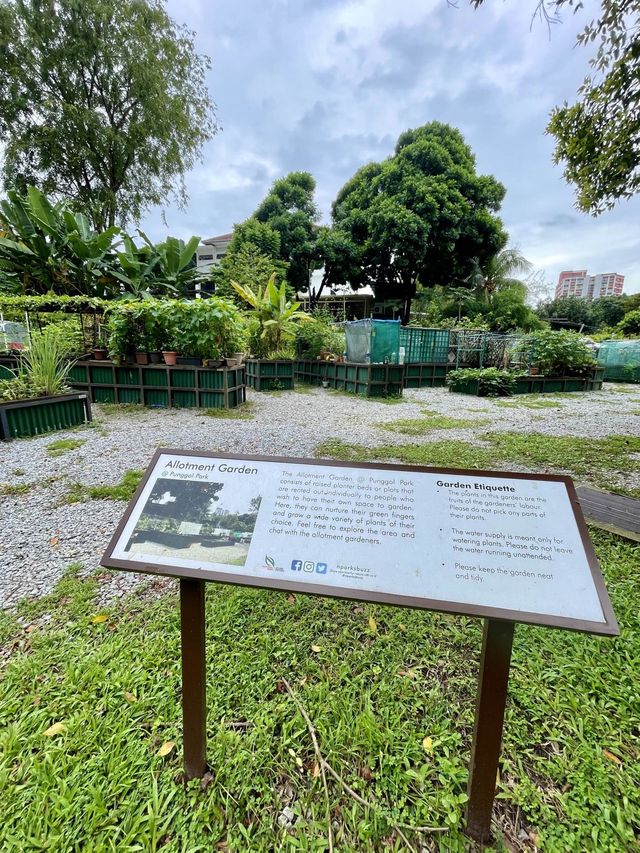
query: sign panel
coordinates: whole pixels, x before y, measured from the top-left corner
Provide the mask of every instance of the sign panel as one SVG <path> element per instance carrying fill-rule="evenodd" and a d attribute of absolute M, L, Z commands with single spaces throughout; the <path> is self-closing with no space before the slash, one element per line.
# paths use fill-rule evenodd
<path fill-rule="evenodd" d="M 129 570 L 321 594 L 580 630 L 601 634 L 619 633 L 571 480 L 567 477 L 499 472 L 457 471 L 397 465 L 355 464 L 316 460 L 237 456 L 175 450 L 158 450 L 103 558 L 101 565 Z"/>

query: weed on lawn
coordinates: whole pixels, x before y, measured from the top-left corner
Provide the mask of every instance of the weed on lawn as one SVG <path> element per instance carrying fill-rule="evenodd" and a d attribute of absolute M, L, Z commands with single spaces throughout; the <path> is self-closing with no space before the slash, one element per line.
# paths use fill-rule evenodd
<path fill-rule="evenodd" d="M 224 408 L 209 408 L 198 411 L 198 414 L 213 418 L 222 419 L 250 420 L 255 417 L 254 405 L 251 403 L 245 403 L 240 406 L 228 409 Z"/>
<path fill-rule="evenodd" d="M 323 756 L 357 794 L 376 807 L 363 806 L 329 775 L 328 798 L 336 851 L 407 850 L 394 824 L 449 828 L 445 836 L 401 830 L 417 851 L 466 851 L 470 842 L 461 834 L 482 623 L 467 618 L 248 589 L 207 585 L 208 753 L 212 773 L 205 780 L 182 784 L 178 598 L 172 592 L 158 599 L 135 597 L 98 611 L 94 606 L 98 579 L 80 579 L 76 565 L 51 595 L 18 608 L 23 625 L 0 619 L 7 656 L 0 687 L 0 839 L 2 850 L 233 851 L 326 850 L 327 805 L 308 728 L 283 684 L 285 678 L 313 722 Z M 516 630 L 498 793 L 497 851 L 534 850 L 562 851 L 635 849 L 640 811 L 640 760 L 635 673 L 640 665 L 640 622 L 635 594 L 640 578 L 638 548 L 614 536 L 593 532 L 622 632 L 615 640 L 521 625 Z"/>
<path fill-rule="evenodd" d="M 489 468 L 498 456 L 493 449 L 482 448 L 463 441 L 428 442 L 424 444 L 384 445 L 373 447 L 346 443 L 335 438 L 321 443 L 316 449 L 315 455 L 319 457 L 335 458 L 347 461 L 375 461 L 396 460 L 410 464 L 458 468 Z"/>
<path fill-rule="evenodd" d="M 90 500 L 118 500 L 129 501 L 133 495 L 145 472 L 131 469 L 126 471 L 119 483 L 109 486 L 96 486 L 90 487 L 80 483 L 73 483 L 62 502 L 69 504 L 83 502 Z"/>
<path fill-rule="evenodd" d="M 23 495 L 30 491 L 31 487 L 31 484 L 25 483 L 14 484 L 4 483 L 0 483 L 0 497 L 9 497 Z"/>
<path fill-rule="evenodd" d="M 46 450 L 47 455 L 55 458 L 80 447 L 85 444 L 86 440 L 76 439 L 59 439 L 47 445 Z"/>
<path fill-rule="evenodd" d="M 491 442 L 502 457 L 528 462 L 546 468 L 550 467 L 569 471 L 574 474 L 596 476 L 609 472 L 624 472 L 640 470 L 640 462 L 631 455 L 640 452 L 640 437 L 617 435 L 613 435 L 602 438 L 590 438 L 562 436 L 553 436 L 537 433 L 529 433 L 501 432 L 484 434 L 482 438 Z"/>
<path fill-rule="evenodd" d="M 400 419 L 390 422 L 384 422 L 376 424 L 377 427 L 390 431 L 408 435 L 428 435 L 431 431 L 443 429 L 472 428 L 490 423 L 490 419 L 483 418 L 475 419 L 464 419 L 435 414 L 431 414 L 427 417 L 415 419 Z"/>

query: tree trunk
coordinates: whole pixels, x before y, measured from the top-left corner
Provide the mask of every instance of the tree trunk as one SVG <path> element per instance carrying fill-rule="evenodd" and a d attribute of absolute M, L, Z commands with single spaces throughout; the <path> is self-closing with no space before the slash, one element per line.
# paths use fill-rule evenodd
<path fill-rule="evenodd" d="M 311 311 L 315 310 L 318 304 L 326 283 L 327 281 L 327 275 L 325 274 L 319 287 L 316 293 L 311 290 L 311 286 L 309 286 L 309 303 Z"/>

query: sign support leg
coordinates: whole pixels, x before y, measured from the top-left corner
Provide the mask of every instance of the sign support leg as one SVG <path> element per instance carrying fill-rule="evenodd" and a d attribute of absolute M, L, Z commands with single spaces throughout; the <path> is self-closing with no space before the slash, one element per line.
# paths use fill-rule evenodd
<path fill-rule="evenodd" d="M 496 786 L 496 779 L 499 760 L 513 637 L 515 624 L 486 618 L 484 628 L 483 643 L 480 667 L 474 733 L 471 753 L 466 824 L 466 834 L 481 844 L 492 843 L 491 828 L 491 817 Z"/>
<path fill-rule="evenodd" d="M 205 581 L 183 578 L 180 581 L 180 601 L 182 664 L 182 699 L 183 721 L 184 766 L 186 780 L 202 777 L 207 770 L 206 757 L 206 676 L 205 653 Z"/>

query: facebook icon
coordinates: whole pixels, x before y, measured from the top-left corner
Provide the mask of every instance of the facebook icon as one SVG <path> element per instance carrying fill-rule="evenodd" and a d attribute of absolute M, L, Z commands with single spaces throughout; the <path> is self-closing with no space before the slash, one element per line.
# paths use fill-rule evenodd
<path fill-rule="evenodd" d="M 293 560 L 291 564 L 291 570 L 294 571 L 301 571 L 302 569 L 302 561 L 298 560 Z"/>

